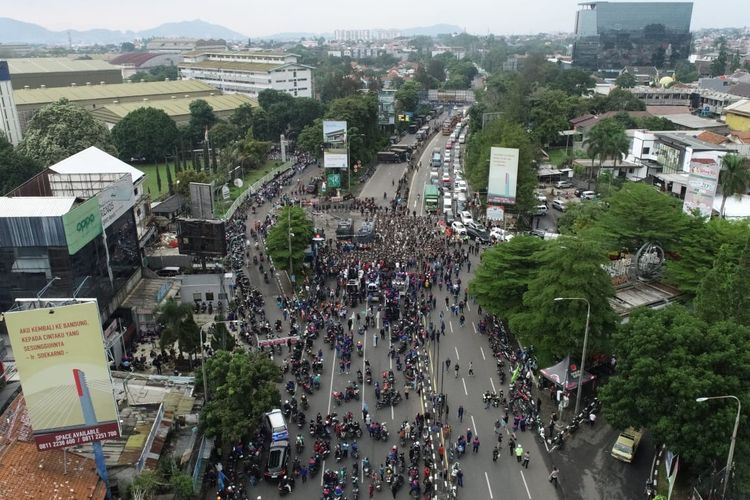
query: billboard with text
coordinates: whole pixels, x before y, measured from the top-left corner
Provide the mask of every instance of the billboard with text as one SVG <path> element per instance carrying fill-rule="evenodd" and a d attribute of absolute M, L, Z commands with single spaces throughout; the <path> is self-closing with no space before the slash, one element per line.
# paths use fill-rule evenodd
<path fill-rule="evenodd" d="M 348 155 L 346 150 L 332 150 L 330 151 L 324 151 L 324 168 L 329 169 L 348 169 Z"/>
<path fill-rule="evenodd" d="M 683 206 L 683 211 L 688 214 L 697 209 L 702 217 L 710 217 L 713 210 L 713 203 L 717 188 L 719 175 L 721 167 L 718 163 L 712 160 L 695 160 L 690 163 L 690 173 L 688 179 L 688 184 Z"/>
<path fill-rule="evenodd" d="M 519 156 L 519 150 L 514 148 L 491 147 L 487 200 L 488 204 L 515 204 L 518 166 Z"/>
<path fill-rule="evenodd" d="M 39 450 L 67 447 L 120 437 L 120 430 L 116 404 L 105 350 L 97 302 L 86 302 L 65 306 L 33 309 L 5 313 L 5 319 L 31 423 L 34 438 Z"/>
<path fill-rule="evenodd" d="M 102 233 L 103 228 L 98 199 L 93 197 L 62 216 L 63 223 L 69 254 L 73 255 L 95 238 Z"/>

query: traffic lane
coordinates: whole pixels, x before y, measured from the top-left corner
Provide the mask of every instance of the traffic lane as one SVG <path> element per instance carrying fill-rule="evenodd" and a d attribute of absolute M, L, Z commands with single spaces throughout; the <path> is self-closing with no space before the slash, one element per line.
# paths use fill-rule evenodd
<path fill-rule="evenodd" d="M 430 139 L 419 156 L 418 163 L 422 165 L 416 171 L 411 182 L 409 199 L 408 203 L 411 210 L 416 210 L 419 215 L 423 215 L 423 208 L 419 202 L 422 194 L 424 185 L 429 182 L 429 177 L 431 169 L 431 163 L 432 153 L 434 149 L 440 149 L 442 155 L 449 136 L 444 136 L 439 132 Z"/>
<path fill-rule="evenodd" d="M 378 205 L 383 206 L 389 205 L 395 194 L 399 181 L 406 171 L 408 164 L 404 162 L 400 163 L 378 164 L 375 168 L 373 175 L 367 180 L 358 197 L 361 198 L 373 198 Z M 383 193 L 387 193 L 387 198 L 383 198 Z"/>

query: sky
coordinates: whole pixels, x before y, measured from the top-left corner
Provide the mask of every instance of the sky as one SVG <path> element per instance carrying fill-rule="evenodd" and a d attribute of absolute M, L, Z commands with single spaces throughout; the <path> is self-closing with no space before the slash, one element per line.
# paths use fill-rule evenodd
<path fill-rule="evenodd" d="M 0 0 L 0 16 L 38 24 L 53 30 L 103 28 L 121 30 L 143 30 L 168 22 L 199 19 L 218 24 L 252 37 L 282 32 L 332 32 L 336 29 L 406 28 L 444 23 L 457 25 L 474 34 L 521 34 L 545 32 L 572 32 L 578 0 L 412 0 L 380 0 L 376 2 L 341 0 L 276 0 L 269 2 L 254 0 L 100 0 Z M 750 11 L 747 0 L 695 0 L 691 28 L 750 26 Z"/>

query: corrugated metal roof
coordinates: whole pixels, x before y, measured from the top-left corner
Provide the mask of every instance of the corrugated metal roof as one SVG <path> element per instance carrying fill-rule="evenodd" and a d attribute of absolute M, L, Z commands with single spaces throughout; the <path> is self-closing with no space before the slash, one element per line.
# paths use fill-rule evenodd
<path fill-rule="evenodd" d="M 257 101 L 243 94 L 229 94 L 225 95 L 170 99 L 141 102 L 132 102 L 103 106 L 91 112 L 93 116 L 107 123 L 115 123 L 132 111 L 145 107 L 150 107 L 162 110 L 173 119 L 182 116 L 186 116 L 190 114 L 189 106 L 194 100 L 201 99 L 205 101 L 213 108 L 214 112 L 231 111 L 243 104 L 249 104 L 254 107 L 258 105 Z"/>
<path fill-rule="evenodd" d="M 85 174 L 108 173 L 130 173 L 134 183 L 145 175 L 143 172 L 93 146 L 71 156 L 60 162 L 49 167 L 52 171 L 62 174 Z"/>
<path fill-rule="evenodd" d="M 29 74 L 36 73 L 69 72 L 83 72 L 99 70 L 111 70 L 120 71 L 119 67 L 102 60 L 93 59 L 89 60 L 74 60 L 61 57 L 59 58 L 25 58 L 7 59 L 9 66 L 11 75 Z"/>
<path fill-rule="evenodd" d="M 746 115 L 750 115 L 750 100 L 744 99 L 724 107 L 724 112 L 732 112 L 738 114 Z"/>
<path fill-rule="evenodd" d="M 121 54 L 114 58 L 110 60 L 110 64 L 132 64 L 137 67 L 150 60 L 161 55 L 157 53 L 141 52 L 130 52 L 128 53 Z"/>
<path fill-rule="evenodd" d="M 239 71 L 265 72 L 269 72 L 281 66 L 281 64 L 272 64 L 249 62 L 234 62 L 207 60 L 205 61 L 190 63 L 181 63 L 177 66 L 182 69 L 228 70 Z"/>
<path fill-rule="evenodd" d="M 23 217 L 54 217 L 61 216 L 69 212 L 75 203 L 76 197 L 0 197 L 0 218 Z"/>
<path fill-rule="evenodd" d="M 14 91 L 14 98 L 17 106 L 33 104 L 43 104 L 57 101 L 62 98 L 67 99 L 72 102 L 100 99 L 109 99 L 114 100 L 123 98 L 144 97 L 162 97 L 174 95 L 183 96 L 187 94 L 199 92 L 217 92 L 214 88 L 207 84 L 196 80 L 180 80 L 176 81 L 128 83 L 37 89 L 22 89 Z"/>

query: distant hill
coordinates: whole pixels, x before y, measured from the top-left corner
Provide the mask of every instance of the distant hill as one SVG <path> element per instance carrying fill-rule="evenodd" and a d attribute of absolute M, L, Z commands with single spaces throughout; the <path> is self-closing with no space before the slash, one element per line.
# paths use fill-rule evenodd
<path fill-rule="evenodd" d="M 167 37 L 178 37 L 219 39 L 232 40 L 246 40 L 247 36 L 222 26 L 199 20 L 166 23 L 151 29 L 138 32 L 130 31 L 120 31 L 104 29 L 96 29 L 81 31 L 74 30 L 66 31 L 52 31 L 36 24 L 24 22 L 9 18 L 0 17 L 0 43 L 20 43 L 35 44 L 68 45 L 68 33 L 73 44 L 100 44 L 119 43 L 132 40 L 136 38 Z"/>

